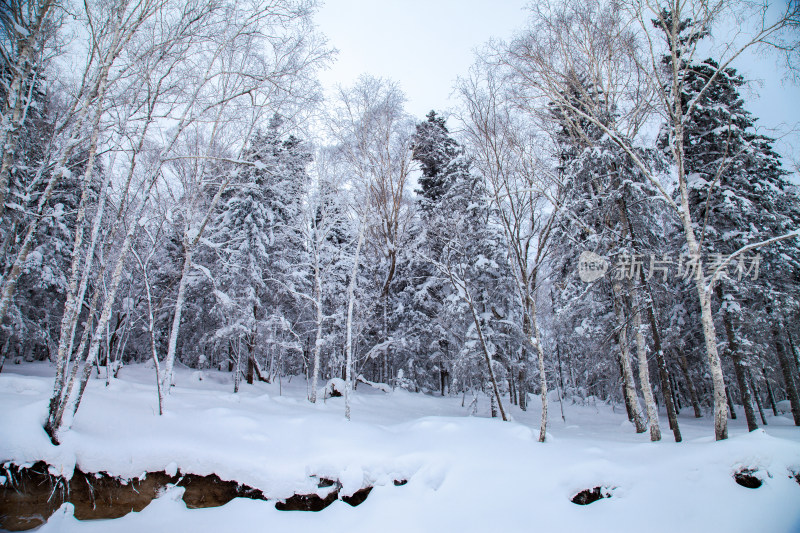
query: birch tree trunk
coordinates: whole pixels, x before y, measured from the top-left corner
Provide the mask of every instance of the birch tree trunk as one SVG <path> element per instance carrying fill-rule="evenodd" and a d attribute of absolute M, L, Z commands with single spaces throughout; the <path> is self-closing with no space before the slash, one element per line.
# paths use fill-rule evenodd
<path fill-rule="evenodd" d="M 8 9 L 6 16 L 14 23 L 4 28 L 13 47 L 17 49 L 16 60 L 10 67 L 12 77 L 7 86 L 9 90 L 2 105 L 2 138 L 0 162 L 0 221 L 5 213 L 5 205 L 9 190 L 11 167 L 15 157 L 17 144 L 32 97 L 37 75 L 35 56 L 42 53 L 36 46 L 42 46 L 45 40 L 43 33 L 53 6 L 53 0 L 41 0 L 33 11 L 35 15 L 28 25 L 24 25 L 25 15 L 22 10 L 33 7 L 26 2 L 3 2 L 3 10 Z"/>
<path fill-rule="evenodd" d="M 163 372 L 160 378 L 160 388 L 164 396 L 168 395 L 173 379 L 173 372 L 182 312 L 184 303 L 189 274 L 192 269 L 192 248 L 184 243 L 184 259 L 178 291 L 175 303 L 175 307 L 166 354 L 163 367 Z"/>
<path fill-rule="evenodd" d="M 672 56 L 671 95 L 672 99 L 670 108 L 672 127 L 670 146 L 677 170 L 680 199 L 678 206 L 678 212 L 683 228 L 690 257 L 697 259 L 697 270 L 698 274 L 695 278 L 695 284 L 700 304 L 702 329 L 705 342 L 706 352 L 713 388 L 715 440 L 727 440 L 727 409 L 724 378 L 721 361 L 717 349 L 717 339 L 711 303 L 711 292 L 715 281 L 713 277 L 706 282 L 702 251 L 696 237 L 690 207 L 685 165 L 684 103 L 683 96 L 682 75 L 679 71 L 682 59 L 677 58 L 677 50 L 679 23 L 672 23 L 670 29 L 675 43 L 670 51 Z M 681 16 L 679 12 L 672 16 Z"/>
<path fill-rule="evenodd" d="M 139 254 L 132 250 L 136 259 L 140 266 L 142 273 L 144 283 L 148 308 L 148 323 L 147 325 L 150 342 L 151 354 L 154 365 L 158 399 L 159 415 L 163 415 L 163 396 L 160 379 L 160 365 L 155 335 L 155 322 L 153 309 L 152 292 L 149 277 L 148 265 L 155 249 L 155 242 L 153 242 L 154 247 L 146 260 L 142 260 Z"/>
<path fill-rule="evenodd" d="M 352 353 L 353 349 L 352 334 L 353 309 L 355 300 L 355 291 L 361 250 L 364 240 L 364 236 L 366 229 L 366 214 L 362 218 L 359 228 L 358 239 L 353 261 L 353 266 L 347 291 L 348 302 L 346 326 L 345 365 L 345 416 L 347 420 L 351 419 L 350 397 L 352 393 Z"/>
<path fill-rule="evenodd" d="M 633 302 L 633 325 L 635 332 L 635 338 L 637 349 L 639 373 L 639 377 L 647 411 L 649 422 L 650 435 L 651 441 L 657 441 L 661 440 L 661 434 L 658 417 L 658 413 L 651 387 L 645 342 L 642 330 L 642 323 L 639 309 L 637 302 Z M 670 394 L 668 389 L 664 393 L 665 397 Z"/>
<path fill-rule="evenodd" d="M 310 399 L 311 403 L 316 403 L 317 399 L 317 387 L 320 370 L 320 352 L 322 341 L 323 312 L 322 305 L 322 291 L 319 260 L 318 253 L 315 252 L 314 275 L 314 305 L 316 309 L 316 334 L 313 352 L 313 366 L 311 382 L 311 395 Z"/>
<path fill-rule="evenodd" d="M 641 285 L 641 289 L 644 293 L 644 303 L 651 328 L 651 333 L 654 345 L 654 349 L 661 387 L 667 413 L 670 428 L 673 432 L 675 442 L 681 442 L 682 438 L 678 424 L 676 411 L 672 396 L 669 375 L 662 347 L 661 335 L 656 318 L 652 293 L 642 267 L 639 271 L 639 281 Z M 628 213 L 627 200 L 622 196 L 618 201 L 620 214 L 624 227 L 624 231 L 628 234 L 635 249 L 637 248 L 637 240 Z M 623 186 L 617 182 L 616 187 L 623 190 Z M 637 350 L 640 340 L 637 336 Z"/>
<path fill-rule="evenodd" d="M 59 440 L 58 435 L 63 428 L 70 425 L 80 404 L 91 373 L 92 363 L 98 356 L 104 331 L 111 317 L 126 260 L 141 214 L 149 199 L 150 192 L 155 183 L 156 179 L 152 177 L 137 210 L 133 213 L 133 217 L 117 258 L 108 292 L 105 296 L 104 304 L 100 316 L 92 334 L 91 343 L 83 364 L 83 370 L 77 390 L 73 387 L 77 363 L 73 368 L 73 374 L 68 385 L 58 398 L 51 399 L 51 406 L 55 400 L 57 407 L 55 417 L 49 418 L 45 427 L 53 442 L 57 444 Z M 96 287 L 92 308 L 101 291 L 101 287 Z M 88 324 L 84 332 L 84 340 L 90 328 Z M 69 419 L 64 419 L 64 413 L 69 413 Z"/>
<path fill-rule="evenodd" d="M 530 318 L 533 334 L 531 342 L 537 353 L 538 365 L 540 380 L 542 411 L 540 423 L 539 442 L 545 442 L 548 417 L 548 405 L 547 392 L 548 394 L 547 379 L 544 361 L 545 356 L 542 345 L 540 331 L 538 326 L 537 311 L 535 300 L 535 295 L 531 295 L 529 300 Z M 523 389 L 522 394 L 527 394 Z"/>
<path fill-rule="evenodd" d="M 621 283 L 615 279 L 612 286 L 613 288 L 613 299 L 616 318 L 619 330 L 617 336 L 620 353 L 620 365 L 622 370 L 623 384 L 628 398 L 629 398 L 632 417 L 637 433 L 641 433 L 646 432 L 647 428 L 642 417 L 638 403 L 628 349 L 627 325 L 621 300 Z"/>
<path fill-rule="evenodd" d="M 463 287 L 466 297 L 461 297 L 468 304 L 473 320 L 487 367 L 491 385 L 493 397 L 495 398 L 503 421 L 507 421 L 506 413 L 503 407 L 495 375 L 492 364 L 492 357 L 485 340 L 482 327 L 473 301 L 470 295 L 466 291 L 466 287 Z"/>

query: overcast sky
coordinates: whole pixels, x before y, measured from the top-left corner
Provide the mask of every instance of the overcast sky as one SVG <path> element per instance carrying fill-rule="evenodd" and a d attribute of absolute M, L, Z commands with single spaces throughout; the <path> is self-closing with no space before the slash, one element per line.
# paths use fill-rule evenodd
<path fill-rule="evenodd" d="M 330 44 L 339 50 L 338 59 L 331 69 L 322 75 L 323 83 L 329 86 L 337 84 L 350 85 L 363 73 L 389 78 L 400 83 L 408 99 L 407 110 L 420 119 L 432 109 L 440 110 L 453 105 L 448 99 L 457 76 L 466 74 L 473 61 L 473 50 L 494 37 L 507 39 L 518 29 L 523 28 L 526 15 L 523 8 L 528 2 L 524 0 L 327 0 L 316 17 L 320 30 L 330 39 Z"/>
<path fill-rule="evenodd" d="M 352 85 L 361 73 L 366 73 L 398 81 L 408 99 L 406 109 L 421 120 L 430 109 L 442 111 L 454 105 L 450 97 L 457 76 L 466 74 L 474 59 L 473 51 L 492 38 L 507 39 L 524 26 L 527 18 L 524 8 L 528 0 L 327 0 L 315 17 L 319 28 L 339 52 L 338 58 L 332 68 L 322 74 L 323 85 L 330 88 L 337 84 Z M 784 82 L 776 57 L 751 53 L 735 65 L 747 78 L 758 80 L 745 95 L 748 109 L 759 117 L 762 127 L 779 130 L 771 132 L 774 137 L 793 129 L 800 129 L 800 86 Z M 786 158 L 785 163 L 788 168 L 793 161 L 800 161 L 800 135 L 796 132 L 778 142 L 778 149 Z"/>

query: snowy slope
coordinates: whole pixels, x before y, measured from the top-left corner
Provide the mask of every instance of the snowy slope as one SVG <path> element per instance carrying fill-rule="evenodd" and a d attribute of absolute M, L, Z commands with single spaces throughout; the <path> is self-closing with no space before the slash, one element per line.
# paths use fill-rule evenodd
<path fill-rule="evenodd" d="M 340 479 L 344 496 L 366 486 L 376 486 L 365 502 L 356 508 L 339 501 L 319 513 L 277 511 L 272 502 L 237 499 L 219 508 L 188 510 L 180 498 L 181 488 L 173 488 L 142 511 L 111 521 L 76 521 L 66 505 L 39 531 L 189 531 L 193 532 L 244 531 L 615 531 L 800 531 L 800 485 L 789 477 L 790 469 L 800 472 L 800 431 L 785 417 L 770 417 L 767 430 L 747 434 L 741 419 L 730 423 L 731 439 L 714 443 L 710 419 L 681 418 L 684 443 L 649 443 L 646 434 L 635 435 L 619 405 L 564 403 L 566 423 L 560 419 L 557 399 L 551 406 L 553 416 L 548 443 L 536 443 L 538 416 L 535 397 L 528 413 L 512 410 L 516 422 L 506 423 L 486 417 L 487 401 L 481 397 L 479 417 L 470 417 L 460 398 L 441 398 L 397 390 L 388 394 L 361 385 L 354 400 L 352 422 L 346 422 L 341 397 L 314 406 L 306 401 L 306 382 L 296 378 L 289 383 L 245 385 L 233 395 L 230 374 L 214 372 L 199 373 L 180 368 L 164 417 L 158 417 L 153 370 L 143 365 L 125 367 L 116 381 L 92 380 L 74 424 L 59 447 L 52 446 L 41 428 L 52 384 L 52 371 L 46 364 L 8 365 L 0 377 L 0 461 L 30 463 L 43 459 L 67 476 L 77 463 L 82 469 L 133 478 L 147 471 L 173 470 L 204 475 L 211 473 L 255 487 L 274 499 L 318 491 L 315 476 Z M 611 498 L 580 507 L 569 500 L 578 491 L 596 486 L 613 487 Z M 743 467 L 757 469 L 766 482 L 760 489 L 746 489 L 733 482 L 732 473 Z M 394 486 L 393 480 L 408 479 L 405 486 Z"/>

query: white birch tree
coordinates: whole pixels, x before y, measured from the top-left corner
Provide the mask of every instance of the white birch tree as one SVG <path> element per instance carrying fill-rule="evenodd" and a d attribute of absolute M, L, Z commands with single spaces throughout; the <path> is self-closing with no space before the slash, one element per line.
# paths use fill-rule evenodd
<path fill-rule="evenodd" d="M 719 72 L 726 68 L 746 49 L 761 44 L 777 46 L 785 50 L 793 49 L 792 41 L 781 32 L 797 22 L 800 6 L 791 2 L 779 13 L 767 12 L 767 6 L 741 6 L 728 0 L 694 1 L 672 0 L 664 4 L 636 0 L 622 3 L 572 2 L 559 6 L 539 5 L 535 7 L 532 27 L 510 43 L 497 57 L 506 66 L 517 87 L 520 104 L 529 106 L 539 98 L 547 98 L 595 125 L 628 155 L 680 220 L 689 254 L 701 260 L 695 286 L 700 307 L 706 355 L 714 390 L 715 437 L 719 440 L 727 438 L 727 409 L 724 380 L 711 304 L 716 273 L 706 271 L 702 256 L 705 248 L 697 235 L 688 200 L 688 177 L 684 163 L 684 127 L 694 105 L 717 77 L 713 74 L 687 107 L 681 102 L 685 75 L 680 67 L 682 61 L 691 61 L 698 52 L 698 42 L 721 17 L 739 9 L 755 9 L 755 19 L 764 22 L 749 35 L 731 42 L 719 53 Z M 670 130 L 669 144 L 674 163 L 675 196 L 666 188 L 659 176 L 648 167 L 636 150 L 639 129 L 654 111 L 661 116 Z M 598 109 L 583 109 L 566 97 L 569 80 L 576 73 L 588 76 L 593 88 L 601 90 L 610 99 L 618 114 L 617 120 L 610 125 Z M 690 24 L 689 35 L 680 36 L 687 20 Z M 631 29 L 630 20 L 639 25 L 638 33 Z M 792 232 L 782 238 L 794 238 L 798 233 Z M 666 69 L 662 59 L 667 56 Z M 583 46 L 571 46 L 579 41 Z"/>

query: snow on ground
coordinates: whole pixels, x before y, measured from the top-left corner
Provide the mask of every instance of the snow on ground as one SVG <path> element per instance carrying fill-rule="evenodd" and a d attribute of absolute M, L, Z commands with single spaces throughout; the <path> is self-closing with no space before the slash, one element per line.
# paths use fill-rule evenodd
<path fill-rule="evenodd" d="M 487 418 L 487 399 L 479 399 L 479 416 L 470 417 L 470 398 L 440 397 L 397 390 L 387 394 L 361 384 L 353 400 L 353 421 L 345 421 L 342 397 L 312 405 L 306 401 L 306 381 L 297 378 L 272 384 L 243 385 L 239 394 L 232 394 L 231 374 L 178 369 L 165 416 L 158 417 L 154 371 L 145 365 L 126 366 L 107 388 L 104 379 L 92 380 L 71 430 L 64 434 L 62 446 L 52 446 L 42 429 L 54 371 L 47 363 L 7 365 L 0 377 L 0 462 L 32 463 L 43 459 L 67 476 L 75 467 L 127 477 L 178 467 L 183 473 L 217 474 L 260 489 L 274 500 L 318 491 L 315 476 L 340 479 L 344 496 L 370 484 L 376 487 L 358 508 L 339 501 L 318 513 L 277 511 L 273 503 L 238 498 L 221 507 L 189 510 L 180 498 L 183 488 L 171 488 L 142 511 L 115 520 L 77 521 L 66 504 L 39 530 L 43 532 L 117 532 L 372 531 L 437 532 L 460 531 L 675 532 L 800 531 L 800 485 L 788 476 L 790 468 L 800 472 L 800 432 L 787 416 L 769 417 L 767 429 L 747 434 L 742 417 L 730 424 L 730 440 L 714 443 L 710 416 L 696 421 L 686 409 L 680 419 L 684 442 L 675 444 L 662 416 L 664 441 L 650 444 L 647 434 L 635 434 L 621 407 L 596 402 L 583 405 L 564 402 L 565 422 L 561 421 L 558 401 L 551 403 L 551 423 L 547 444 L 536 443 L 540 413 L 536 397 L 528 413 L 512 407 L 513 423 Z M 579 491 L 597 486 L 613 487 L 612 496 L 584 507 L 569 501 Z M 748 489 L 735 484 L 731 474 L 743 467 L 758 469 L 766 482 L 760 489 Z M 408 479 L 405 486 L 394 486 L 393 480 Z"/>

